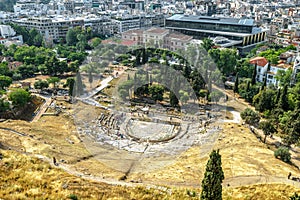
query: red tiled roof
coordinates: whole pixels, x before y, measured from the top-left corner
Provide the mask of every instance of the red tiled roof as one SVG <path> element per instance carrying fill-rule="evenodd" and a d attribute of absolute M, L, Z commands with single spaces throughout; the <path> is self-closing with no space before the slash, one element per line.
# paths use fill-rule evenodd
<path fill-rule="evenodd" d="M 264 65 L 268 64 L 268 62 L 266 58 L 262 57 L 257 57 L 250 59 L 250 63 L 253 64 L 257 64 L 259 66 L 266 66 Z"/>
<path fill-rule="evenodd" d="M 132 46 L 137 45 L 137 42 L 136 41 L 128 40 L 122 40 L 121 45 L 128 46 Z"/>
<path fill-rule="evenodd" d="M 103 40 L 102 43 L 105 44 L 118 44 L 126 46 L 130 46 L 137 45 L 137 41 L 127 40 L 122 39 L 120 42 L 114 41 L 110 39 L 106 40 Z"/>

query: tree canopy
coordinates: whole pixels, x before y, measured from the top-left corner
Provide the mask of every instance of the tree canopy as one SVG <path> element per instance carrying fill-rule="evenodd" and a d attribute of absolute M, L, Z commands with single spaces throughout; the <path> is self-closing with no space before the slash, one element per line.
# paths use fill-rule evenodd
<path fill-rule="evenodd" d="M 19 107 L 23 106 L 29 102 L 31 98 L 31 97 L 30 93 L 23 89 L 19 88 L 14 90 L 9 93 L 8 98 L 8 99 L 13 102 L 12 103 L 13 105 Z"/>

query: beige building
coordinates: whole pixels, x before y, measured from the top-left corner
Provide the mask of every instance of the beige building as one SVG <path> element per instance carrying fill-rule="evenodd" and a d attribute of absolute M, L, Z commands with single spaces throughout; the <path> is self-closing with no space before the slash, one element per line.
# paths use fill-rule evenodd
<path fill-rule="evenodd" d="M 143 34 L 143 43 L 148 46 L 152 46 L 154 45 L 156 47 L 160 47 L 160 48 L 164 47 L 164 43 L 165 37 L 169 34 L 169 30 L 161 28 L 151 28 L 149 29 L 144 31 Z"/>
<path fill-rule="evenodd" d="M 172 51 L 175 51 L 179 49 L 185 49 L 187 45 L 191 42 L 192 38 L 192 36 L 188 36 L 177 32 L 173 32 L 167 29 L 159 28 L 151 28 L 147 30 L 136 29 L 138 30 L 130 30 L 122 33 L 122 39 L 125 40 L 130 40 L 135 42 L 139 45 L 144 46 L 144 45 L 149 46 L 153 46 L 161 48 L 166 48 Z"/>
<path fill-rule="evenodd" d="M 170 33 L 165 39 L 164 47 L 172 51 L 175 51 L 179 49 L 185 49 L 186 46 L 191 42 L 193 38 L 192 36 L 188 36 L 180 33 Z"/>
<path fill-rule="evenodd" d="M 143 41 L 143 32 L 145 31 L 138 29 L 134 30 L 130 30 L 122 33 L 122 40 L 129 40 L 137 42 L 138 45 L 142 45 L 144 44 Z"/>

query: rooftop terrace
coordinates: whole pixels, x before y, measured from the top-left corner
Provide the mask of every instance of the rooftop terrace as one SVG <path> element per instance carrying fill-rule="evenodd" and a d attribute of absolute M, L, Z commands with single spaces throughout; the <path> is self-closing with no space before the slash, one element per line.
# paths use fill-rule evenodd
<path fill-rule="evenodd" d="M 206 16 L 187 15 L 176 14 L 166 19 L 169 20 L 180 21 L 193 22 L 204 23 L 223 24 L 233 25 L 250 26 L 255 26 L 254 20 L 252 19 L 247 19 L 229 18 L 212 17 Z"/>

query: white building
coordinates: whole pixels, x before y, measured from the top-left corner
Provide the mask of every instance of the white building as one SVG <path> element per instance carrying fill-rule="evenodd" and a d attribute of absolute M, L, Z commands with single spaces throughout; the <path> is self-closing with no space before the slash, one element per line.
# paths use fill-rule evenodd
<path fill-rule="evenodd" d="M 300 72 L 300 56 L 299 53 L 295 59 L 293 69 L 292 79 L 292 83 L 295 83 L 297 76 Z"/>
<path fill-rule="evenodd" d="M 263 83 L 265 80 L 265 78 L 267 78 L 267 82 L 266 80 L 267 85 L 271 85 L 278 86 L 279 83 L 275 77 L 276 77 L 277 73 L 281 70 L 281 71 L 285 71 L 292 67 L 291 65 L 283 63 L 275 65 L 270 64 L 264 57 L 256 57 L 250 60 L 250 64 L 257 65 L 257 73 L 256 80 L 259 82 Z"/>
<path fill-rule="evenodd" d="M 14 13 L 17 14 L 28 12 L 29 12 L 36 9 L 37 4 L 34 2 L 27 0 L 29 1 L 18 1 L 14 6 Z"/>
<path fill-rule="evenodd" d="M 4 44 L 6 46 L 10 46 L 11 44 L 22 45 L 23 43 L 23 37 L 20 35 L 16 35 L 16 33 L 12 27 L 8 25 L 0 25 L 0 44 Z"/>
<path fill-rule="evenodd" d="M 12 27 L 8 25 L 0 25 L 0 33 L 2 38 L 6 38 L 11 37 L 16 35 L 16 33 Z"/>

